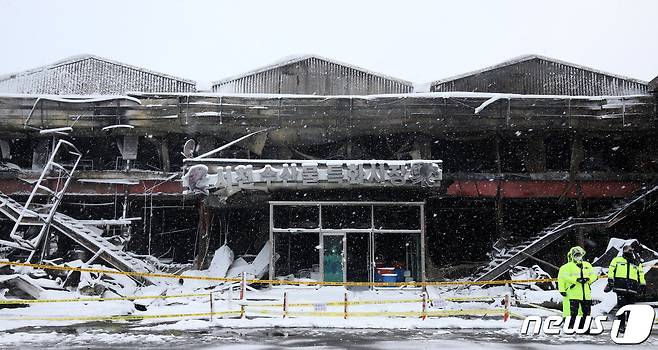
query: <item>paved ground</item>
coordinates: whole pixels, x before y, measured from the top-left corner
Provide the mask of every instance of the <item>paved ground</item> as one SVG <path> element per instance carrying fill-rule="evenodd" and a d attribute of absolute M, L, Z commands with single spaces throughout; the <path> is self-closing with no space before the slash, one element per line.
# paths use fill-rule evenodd
<path fill-rule="evenodd" d="M 0 348 L 19 348 L 23 350 L 48 348 L 53 349 L 181 349 L 230 349 L 234 350 L 308 348 L 337 349 L 431 349 L 444 348 L 467 349 L 501 349 L 505 348 L 524 349 L 542 349 L 554 347 L 561 349 L 617 348 L 607 333 L 597 336 L 586 336 L 561 338 L 554 336 L 522 337 L 514 330 L 402 330 L 398 331 L 384 330 L 268 329 L 213 329 L 201 331 L 150 331 L 129 329 L 124 326 L 97 323 L 67 327 L 43 327 L 36 329 L 19 329 L 9 332 L 0 332 Z M 640 348 L 656 348 L 658 344 L 658 335 L 654 329 L 654 334 Z"/>

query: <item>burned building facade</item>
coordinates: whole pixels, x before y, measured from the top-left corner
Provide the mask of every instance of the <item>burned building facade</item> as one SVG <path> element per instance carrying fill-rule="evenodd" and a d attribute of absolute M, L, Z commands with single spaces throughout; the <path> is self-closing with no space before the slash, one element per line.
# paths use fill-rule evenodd
<path fill-rule="evenodd" d="M 411 83 L 314 56 L 305 56 L 214 83 L 213 92 L 196 92 L 193 82 L 136 68 L 108 72 L 115 81 L 87 89 L 97 70 L 72 65 L 66 76 L 82 77 L 77 88 L 37 89 L 21 80 L 26 76 L 59 76 L 38 71 L 8 76 L 0 83 L 6 93 L 0 97 L 0 140 L 3 169 L 0 180 L 4 206 L 3 232 L 12 232 L 17 212 L 6 209 L 17 203 L 25 204 L 59 140 L 70 141 L 81 155 L 76 170 L 60 205 L 52 228 L 64 233 L 55 246 L 40 253 L 46 261 L 74 251 L 90 260 L 99 250 L 79 249 L 82 240 L 64 218 L 94 232 L 119 252 L 132 253 L 124 259 L 149 256 L 161 269 L 203 267 L 217 247 L 226 244 L 248 261 L 269 244 L 271 277 L 309 278 L 330 281 L 426 280 L 471 275 L 480 278 L 498 278 L 513 265 L 537 261 L 560 262 L 564 246 L 579 242 L 596 254 L 609 237 L 646 239 L 657 233 L 654 186 L 658 169 L 656 93 L 651 93 L 648 83 L 543 58 L 519 60 L 432 84 L 432 93 L 413 93 Z M 28 251 L 7 246 L 4 253 L 27 258 Z M 98 255 L 119 265 L 123 258 L 110 252 Z M 154 73 L 140 85 L 121 83 Z M 39 191 L 34 203 L 47 204 L 48 196 Z M 52 189 L 59 178 L 44 178 Z"/>

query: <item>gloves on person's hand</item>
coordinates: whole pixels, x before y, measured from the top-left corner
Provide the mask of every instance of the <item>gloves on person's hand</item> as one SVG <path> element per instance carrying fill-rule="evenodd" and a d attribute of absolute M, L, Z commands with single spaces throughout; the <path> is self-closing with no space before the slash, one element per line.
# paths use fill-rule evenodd
<path fill-rule="evenodd" d="M 644 294 L 646 292 L 647 288 L 647 286 L 645 285 L 640 285 L 639 288 L 639 294 Z"/>
<path fill-rule="evenodd" d="M 609 283 L 605 286 L 604 291 L 606 293 L 611 292 L 612 290 L 612 285 Z"/>
<path fill-rule="evenodd" d="M 584 284 L 588 282 L 589 280 L 588 278 L 580 277 L 582 278 L 577 278 L 576 282 L 577 281 L 579 283 L 580 283 Z"/>

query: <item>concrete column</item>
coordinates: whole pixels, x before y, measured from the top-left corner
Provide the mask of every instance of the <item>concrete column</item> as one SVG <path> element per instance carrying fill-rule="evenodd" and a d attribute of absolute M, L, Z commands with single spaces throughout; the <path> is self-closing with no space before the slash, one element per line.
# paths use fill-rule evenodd
<path fill-rule="evenodd" d="M 210 237 L 209 226 L 209 219 L 210 217 L 208 208 L 205 202 L 205 197 L 199 199 L 197 203 L 198 215 L 198 230 L 197 235 L 198 235 L 194 265 L 196 269 L 203 269 L 207 257 L 209 246 Z"/>
<path fill-rule="evenodd" d="M 169 152 L 168 141 L 166 137 L 163 137 L 160 141 L 160 154 L 161 158 L 162 170 L 165 172 L 170 172 L 170 161 Z"/>

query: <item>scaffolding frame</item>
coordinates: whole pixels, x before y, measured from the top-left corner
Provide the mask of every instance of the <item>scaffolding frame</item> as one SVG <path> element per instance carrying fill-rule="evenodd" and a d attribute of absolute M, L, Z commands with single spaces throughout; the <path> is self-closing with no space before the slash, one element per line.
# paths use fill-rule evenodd
<path fill-rule="evenodd" d="M 27 261 L 30 262 L 37 251 L 43 243 L 43 249 L 39 261 L 43 258 L 43 253 L 47 248 L 48 236 L 51 223 L 61 201 L 66 192 L 80 161 L 82 157 L 82 153 L 71 143 L 67 141 L 59 139 L 33 188 L 10 233 L 10 237 L 21 246 L 31 251 Z M 27 240 L 22 237 L 18 234 L 19 227 L 24 226 L 35 225 L 34 223 L 25 223 L 23 219 L 27 217 L 37 218 L 39 220 L 40 230 L 35 238 Z M 58 160 L 62 148 L 67 148 L 66 152 L 73 157 L 73 164 L 67 166 Z M 49 198 L 46 205 L 36 205 L 33 201 L 36 195 L 45 193 Z M 58 172 L 54 188 L 49 187 L 49 174 L 54 171 Z M 37 210 L 40 206 L 48 208 L 47 214 L 38 214 Z"/>
<path fill-rule="evenodd" d="M 381 201 L 269 201 L 269 233 L 271 245 L 271 249 L 269 269 L 269 280 L 275 279 L 276 248 L 275 233 L 318 233 L 321 247 L 323 244 L 323 234 L 342 234 L 345 238 L 348 233 L 369 233 L 368 255 L 369 259 L 368 264 L 368 273 L 370 283 L 374 280 L 374 253 L 375 248 L 374 243 L 374 234 L 381 233 L 420 234 L 420 274 L 422 283 L 426 281 L 426 269 L 425 265 L 426 255 L 425 249 L 426 245 L 425 238 L 425 202 L 403 202 Z M 322 218 L 322 207 L 338 206 L 347 206 L 370 207 L 370 228 L 366 229 L 338 229 L 324 228 Z M 419 207 L 419 229 L 387 229 L 375 228 L 374 221 L 374 207 L 394 207 Z M 318 228 L 276 228 L 274 222 L 274 207 L 318 207 Z M 320 260 L 320 271 L 324 277 L 324 267 L 322 256 L 323 252 L 321 248 L 319 252 Z M 345 265 L 343 272 L 344 276 L 343 280 L 346 280 L 346 276 L 347 270 Z M 346 258 L 347 251 L 343 250 Z"/>

